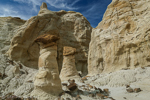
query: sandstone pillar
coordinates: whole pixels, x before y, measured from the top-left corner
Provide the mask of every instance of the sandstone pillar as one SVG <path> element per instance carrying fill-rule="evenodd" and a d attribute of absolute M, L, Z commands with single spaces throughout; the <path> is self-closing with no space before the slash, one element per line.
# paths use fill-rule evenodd
<path fill-rule="evenodd" d="M 40 53 L 38 65 L 39 69 L 38 73 L 35 75 L 34 84 L 34 92 L 33 90 L 32 95 L 40 99 L 38 100 L 54 100 L 62 91 L 61 82 L 59 76 L 57 61 L 56 59 L 57 55 L 57 46 L 56 42 L 59 38 L 53 35 L 45 35 L 38 37 L 35 41 L 36 43 L 37 41 L 39 45 L 40 43 Z"/>
<path fill-rule="evenodd" d="M 62 69 L 60 75 L 61 82 L 62 81 L 68 81 L 70 79 L 76 79 L 80 78 L 75 65 L 75 55 L 76 49 L 74 48 L 65 46 L 63 50 L 63 64 Z"/>

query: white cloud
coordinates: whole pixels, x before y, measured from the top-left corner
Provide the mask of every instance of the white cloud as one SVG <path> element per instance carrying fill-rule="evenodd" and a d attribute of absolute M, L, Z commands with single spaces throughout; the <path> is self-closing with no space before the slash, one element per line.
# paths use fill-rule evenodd
<path fill-rule="evenodd" d="M 26 20 L 30 18 L 32 15 L 33 17 L 33 12 L 34 14 L 38 13 L 38 10 L 37 5 L 38 7 L 43 3 L 41 2 L 45 2 L 52 7 L 59 9 L 70 10 L 78 9 L 71 6 L 73 6 L 73 5 L 79 1 L 80 0 L 73 0 L 75 1 L 69 0 L 13 0 L 13 1 L 21 3 L 17 5 L 11 5 L 5 4 L 7 5 L 1 5 L 0 3 L 0 9 L 1 9 L 0 13 L 0 17 L 5 17 L 10 16 L 15 17 L 19 17 Z M 70 4 L 67 3 L 70 2 Z"/>
<path fill-rule="evenodd" d="M 0 14 L 3 18 L 5 16 L 14 14 L 14 15 L 18 13 L 18 12 L 13 10 L 13 7 L 9 6 L 4 6 L 0 5 L 0 8 L 1 10 Z"/>
<path fill-rule="evenodd" d="M 0 9 L 1 9 L 0 13 L 0 17 L 6 17 L 10 16 L 15 17 L 19 17 L 26 20 L 26 19 L 30 18 L 30 15 L 24 14 L 19 12 L 17 8 L 16 10 L 16 6 L 14 7 L 10 5 L 0 5 Z"/>
<path fill-rule="evenodd" d="M 32 10 L 37 11 L 37 10 L 36 6 L 40 6 L 42 1 L 43 0 L 12 0 L 14 1 L 22 3 L 26 3 L 30 5 L 34 5 L 33 6 Z"/>
<path fill-rule="evenodd" d="M 51 6 L 58 9 L 71 10 L 75 10 L 79 8 L 77 8 L 72 6 L 79 1 L 81 0 L 14 0 L 14 1 L 22 3 L 27 3 L 32 5 L 34 7 L 32 9 L 36 11 L 37 11 L 37 8 L 36 7 L 41 5 L 43 1 L 44 2 L 45 2 Z M 71 2 L 69 5 L 68 2 Z"/>
<path fill-rule="evenodd" d="M 61 9 L 74 10 L 79 9 L 75 7 L 72 6 L 79 1 L 81 0 L 69 0 L 71 1 L 66 0 L 46 0 L 47 3 L 52 6 L 56 8 Z M 68 2 L 72 1 L 71 2 L 73 3 L 69 4 L 68 3 Z"/>

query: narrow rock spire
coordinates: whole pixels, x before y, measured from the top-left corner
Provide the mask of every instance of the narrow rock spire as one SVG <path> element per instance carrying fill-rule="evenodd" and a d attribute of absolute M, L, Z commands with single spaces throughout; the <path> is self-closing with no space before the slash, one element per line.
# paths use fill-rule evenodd
<path fill-rule="evenodd" d="M 44 1 L 40 7 L 40 9 L 45 9 L 46 8 L 47 10 L 47 5 Z"/>

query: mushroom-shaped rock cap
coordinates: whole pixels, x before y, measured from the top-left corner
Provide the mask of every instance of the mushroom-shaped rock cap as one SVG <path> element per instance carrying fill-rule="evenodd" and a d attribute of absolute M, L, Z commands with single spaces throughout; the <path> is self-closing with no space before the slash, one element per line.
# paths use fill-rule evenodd
<path fill-rule="evenodd" d="M 63 54 L 64 56 L 71 55 L 75 54 L 76 50 L 76 48 L 72 48 L 72 47 L 65 46 L 63 50 Z"/>
<path fill-rule="evenodd" d="M 47 5 L 44 1 L 40 7 L 40 9 L 45 9 L 43 8 L 47 9 Z"/>
<path fill-rule="evenodd" d="M 36 38 L 35 41 L 36 42 L 40 42 L 44 44 L 48 44 L 53 42 L 57 42 L 55 41 L 59 40 L 59 37 L 55 35 L 45 34 L 43 35 L 42 35 Z"/>

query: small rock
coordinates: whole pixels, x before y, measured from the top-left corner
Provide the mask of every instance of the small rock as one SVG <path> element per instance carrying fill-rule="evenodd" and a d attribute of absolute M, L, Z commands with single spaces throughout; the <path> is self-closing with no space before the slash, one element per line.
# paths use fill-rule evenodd
<path fill-rule="evenodd" d="M 85 81 L 86 80 L 88 79 L 85 77 L 84 76 L 81 80 Z"/>
<path fill-rule="evenodd" d="M 68 82 L 71 83 L 75 83 L 75 80 L 73 80 L 69 79 Z"/>
<path fill-rule="evenodd" d="M 93 98 L 95 95 L 93 94 L 89 94 L 88 96 Z"/>
<path fill-rule="evenodd" d="M 115 99 L 111 97 L 107 97 L 111 99 L 111 100 L 115 100 Z"/>
<path fill-rule="evenodd" d="M 94 89 L 97 90 L 99 90 L 95 87 L 94 85 Z"/>
<path fill-rule="evenodd" d="M 98 88 L 99 92 L 102 93 L 103 93 L 102 89 L 100 88 Z"/>
<path fill-rule="evenodd" d="M 145 69 L 145 67 L 140 67 L 143 69 Z"/>
<path fill-rule="evenodd" d="M 81 73 L 78 73 L 80 77 L 82 77 Z"/>
<path fill-rule="evenodd" d="M 90 89 L 86 88 L 83 90 L 90 91 Z"/>
<path fill-rule="evenodd" d="M 63 92 L 58 95 L 61 96 L 65 94 L 65 92 Z"/>
<path fill-rule="evenodd" d="M 109 94 L 109 89 L 103 89 L 103 92 Z"/>
<path fill-rule="evenodd" d="M 136 93 L 140 92 L 142 90 L 139 88 L 135 88 L 134 91 Z"/>
<path fill-rule="evenodd" d="M 129 86 L 126 90 L 127 92 L 132 93 L 133 91 L 134 90 L 130 87 Z"/>
<path fill-rule="evenodd" d="M 103 99 L 104 99 L 105 96 L 103 94 L 99 93 L 98 94 L 97 92 L 96 97 Z"/>
<path fill-rule="evenodd" d="M 69 91 L 66 91 L 64 92 L 68 94 L 71 95 L 71 92 Z"/>
<path fill-rule="evenodd" d="M 71 91 L 73 91 L 77 89 L 77 87 L 76 83 L 72 83 L 66 87 Z"/>
<path fill-rule="evenodd" d="M 126 85 L 126 88 L 130 87 L 130 85 Z"/>

